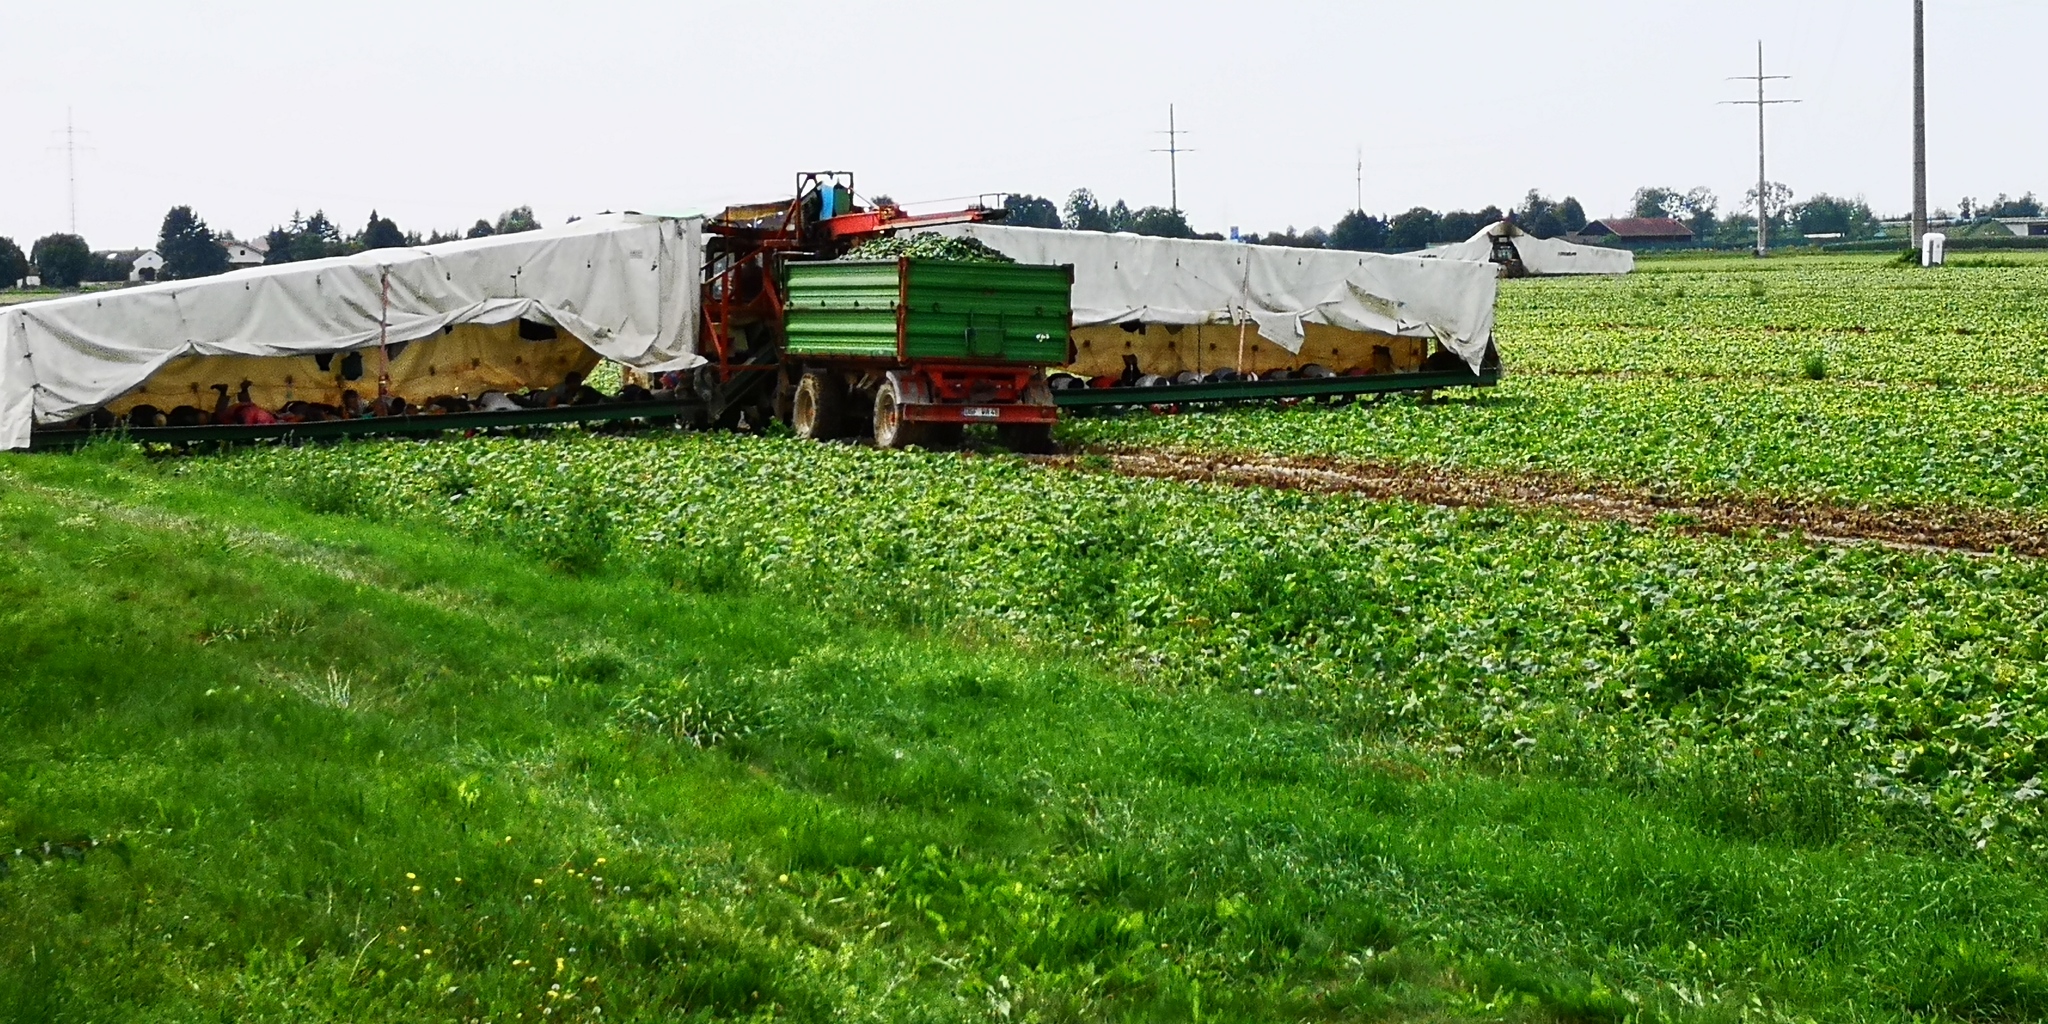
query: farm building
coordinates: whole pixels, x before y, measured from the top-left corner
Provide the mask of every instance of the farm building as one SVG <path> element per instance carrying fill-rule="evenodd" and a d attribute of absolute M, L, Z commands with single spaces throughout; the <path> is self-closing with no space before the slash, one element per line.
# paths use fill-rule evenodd
<path fill-rule="evenodd" d="M 260 266 L 266 262 L 267 254 L 267 245 L 260 241 L 246 242 L 227 238 L 219 243 L 227 255 L 230 267 L 237 268 Z"/>
<path fill-rule="evenodd" d="M 1414 254 L 1423 258 L 1498 264 L 1506 276 L 1623 275 L 1634 271 L 1635 256 L 1629 251 L 1532 236 L 1511 221 L 1504 220 L 1484 229 L 1465 242 L 1444 246 Z"/>
<path fill-rule="evenodd" d="M 1995 222 L 2003 227 L 2016 237 L 2048 237 L 2048 217 L 2018 217 L 2016 218 L 1996 218 Z"/>
<path fill-rule="evenodd" d="M 1601 244 L 1636 247 L 1680 246 L 1694 242 L 1694 232 L 1682 222 L 1668 218 L 1614 218 L 1591 222 L 1577 234 L 1566 237 L 1568 241 L 1584 244 Z"/>

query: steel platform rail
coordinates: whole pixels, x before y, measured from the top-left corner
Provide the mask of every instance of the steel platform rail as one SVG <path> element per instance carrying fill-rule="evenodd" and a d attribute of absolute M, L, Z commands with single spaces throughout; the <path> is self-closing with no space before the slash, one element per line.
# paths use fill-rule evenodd
<path fill-rule="evenodd" d="M 1503 377 L 1500 368 L 1490 367 L 1480 375 L 1460 371 L 1258 381 L 1098 389 L 1090 388 L 1054 391 L 1056 406 L 1080 410 L 1119 406 L 1270 401 L 1292 398 L 1336 397 L 1434 390 L 1458 387 L 1495 387 Z"/>
<path fill-rule="evenodd" d="M 322 440 L 366 436 L 402 436 L 459 431 L 610 422 L 634 419 L 664 420 L 693 419 L 702 407 L 694 400 L 626 403 L 534 409 L 404 416 L 252 426 L 220 425 L 102 430 L 78 429 L 36 429 L 31 436 L 31 451 L 60 450 L 78 447 L 100 438 L 119 438 L 135 442 L 186 445 L 198 443 L 232 444 L 260 441 Z"/>

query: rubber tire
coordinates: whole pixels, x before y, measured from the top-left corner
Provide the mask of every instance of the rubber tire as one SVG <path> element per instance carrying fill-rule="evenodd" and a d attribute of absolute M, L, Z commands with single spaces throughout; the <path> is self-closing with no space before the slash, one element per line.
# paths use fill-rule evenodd
<path fill-rule="evenodd" d="M 843 385 L 834 375 L 824 372 L 807 372 L 799 382 L 792 403 L 791 425 L 796 436 L 809 440 L 823 441 L 838 438 L 846 433 L 846 393 Z"/>
<path fill-rule="evenodd" d="M 903 420 L 897 413 L 897 397 L 893 387 L 885 385 L 877 390 L 874 402 L 874 443 L 877 448 L 888 449 L 900 449 L 925 443 L 926 432 L 923 424 Z"/>
<path fill-rule="evenodd" d="M 1055 450 L 1053 439 L 1053 426 L 1046 424 L 1000 424 L 997 428 L 998 443 L 1003 447 L 1020 454 L 1052 454 Z"/>

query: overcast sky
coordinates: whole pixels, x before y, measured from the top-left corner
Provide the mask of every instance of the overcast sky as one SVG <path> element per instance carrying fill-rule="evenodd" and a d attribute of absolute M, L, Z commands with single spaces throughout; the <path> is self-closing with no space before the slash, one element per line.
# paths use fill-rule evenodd
<path fill-rule="evenodd" d="M 1578 196 L 1595 216 L 1622 212 L 1638 185 L 1709 186 L 1735 207 L 1755 176 L 1754 114 L 1716 101 L 1743 98 L 1759 36 L 1793 106 L 1773 108 L 1773 175 L 1800 194 L 1863 195 L 1882 212 L 1904 211 L 1910 198 L 1910 3 L 1906 0 L 1312 0 L 992 3 L 859 0 L 702 3 L 697 0 L 93 1 L 87 5 L 17 3 L 0 17 L 0 93 L 7 111 L 0 152 L 0 234 L 26 241 L 69 224 L 62 132 L 69 108 L 89 147 L 78 154 L 78 228 L 96 248 L 149 245 L 168 206 L 189 202 L 215 227 L 257 235 L 301 209 L 321 208 L 352 232 L 374 207 L 408 229 L 454 228 L 529 203 L 545 224 L 606 208 L 679 213 L 786 195 L 799 169 L 853 169 L 862 192 L 928 202 L 1003 190 L 1061 197 L 1079 186 L 1141 206 L 1170 200 L 1164 129 L 1171 102 L 1193 152 L 1181 158 L 1181 204 L 1199 230 L 1326 226 L 1353 205 L 1356 153 L 1364 149 L 1364 207 L 1373 212 L 1511 204 L 1530 188 Z M 1930 0 L 1933 200 L 2048 190 L 2040 57 L 2028 51 L 2048 35 L 2048 0 Z"/>

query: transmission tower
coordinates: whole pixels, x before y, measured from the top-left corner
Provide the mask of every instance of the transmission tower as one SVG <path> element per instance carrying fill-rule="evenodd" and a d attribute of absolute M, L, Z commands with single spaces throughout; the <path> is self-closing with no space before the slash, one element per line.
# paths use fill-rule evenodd
<path fill-rule="evenodd" d="M 1169 104 L 1169 129 L 1160 133 L 1168 136 L 1169 144 L 1166 148 L 1152 150 L 1156 153 L 1167 153 L 1170 158 L 1171 190 L 1171 210 L 1179 216 L 1177 165 L 1178 156 L 1184 153 L 1191 153 L 1196 151 L 1181 147 L 1178 142 L 1179 137 L 1189 133 L 1178 129 L 1174 105 Z"/>
<path fill-rule="evenodd" d="M 1758 150 L 1759 178 L 1757 194 L 1758 216 L 1757 254 L 1760 258 L 1769 254 L 1769 184 L 1766 159 L 1766 113 L 1769 106 L 1801 103 L 1796 99 L 1772 99 L 1767 96 L 1767 82 L 1789 80 L 1791 76 L 1766 74 L 1763 43 L 1758 41 L 1758 69 L 1755 76 L 1731 76 L 1730 81 L 1754 81 L 1757 87 L 1757 98 L 1753 100 L 1723 101 L 1727 105 L 1752 105 L 1758 109 Z"/>
<path fill-rule="evenodd" d="M 79 137 L 82 133 L 76 129 L 72 111 L 67 107 L 66 125 L 61 133 L 63 145 L 50 147 L 53 151 L 61 149 L 66 157 L 70 234 L 78 234 L 77 167 L 77 155 L 82 148 L 90 153 L 91 146 L 80 146 Z"/>

